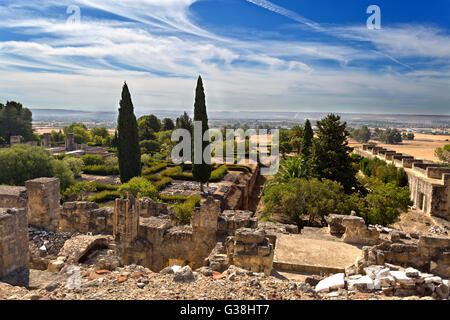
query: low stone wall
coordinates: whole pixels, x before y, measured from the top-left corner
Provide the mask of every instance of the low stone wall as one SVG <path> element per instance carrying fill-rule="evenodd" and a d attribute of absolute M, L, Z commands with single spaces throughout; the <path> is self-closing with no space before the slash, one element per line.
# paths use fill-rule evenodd
<path fill-rule="evenodd" d="M 245 228 L 243 228 L 236 231 L 236 234 L 234 238 L 234 242 L 231 250 L 232 254 L 231 259 L 231 263 L 238 267 L 240 267 L 258 273 L 265 273 L 266 275 L 270 275 L 273 267 L 274 248 L 270 241 L 263 230 L 256 230 Z"/>
<path fill-rule="evenodd" d="M 58 232 L 68 232 L 73 233 L 77 232 L 82 233 L 105 234 L 112 234 L 113 230 L 113 219 L 114 209 L 109 207 L 101 208 L 95 203 L 91 202 L 65 202 L 63 205 L 61 214 L 59 220 Z"/>
<path fill-rule="evenodd" d="M 219 238 L 230 235 L 234 235 L 236 231 L 241 228 L 256 228 L 258 225 L 258 218 L 254 217 L 254 213 L 250 211 L 236 210 L 225 210 L 219 215 L 218 220 L 218 234 Z"/>
<path fill-rule="evenodd" d="M 337 215 L 331 215 L 325 218 L 329 225 L 330 234 L 343 234 L 343 241 L 347 243 L 361 245 L 373 245 L 379 243 L 380 239 L 380 232 L 376 230 L 370 229 L 367 227 L 363 218 L 355 216 Z"/>
<path fill-rule="evenodd" d="M 11 273 L 23 269 L 27 269 L 29 257 L 28 240 L 28 221 L 26 208 L 14 209 L 6 209 L 0 208 L 0 278 L 6 276 Z"/>
<path fill-rule="evenodd" d="M 368 266 L 373 265 L 382 265 L 386 263 L 394 264 L 404 266 L 411 266 L 425 272 L 433 273 L 442 277 L 450 277 L 450 238 L 436 237 L 425 235 L 421 235 L 418 241 L 384 241 L 380 244 L 372 247 L 363 247 L 363 256 L 358 259 L 356 266 L 359 271 Z"/>
<path fill-rule="evenodd" d="M 11 186 L 0 186 L 0 208 L 27 208 L 27 196 L 25 187 Z"/>
<path fill-rule="evenodd" d="M 162 215 L 166 215 L 169 213 L 168 208 L 168 204 L 164 203 L 157 202 L 149 198 L 145 198 L 138 201 L 138 208 L 140 216 L 145 218 L 152 217 L 156 217 Z"/>

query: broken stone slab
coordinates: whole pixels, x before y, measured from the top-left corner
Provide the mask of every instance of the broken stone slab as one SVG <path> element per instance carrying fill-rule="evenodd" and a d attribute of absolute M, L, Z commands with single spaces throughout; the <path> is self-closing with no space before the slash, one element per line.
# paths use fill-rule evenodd
<path fill-rule="evenodd" d="M 375 287 L 381 286 L 381 288 L 385 288 L 394 286 L 395 284 L 395 279 L 391 276 L 387 275 L 389 276 L 379 278 L 375 280 L 374 285 L 375 283 Z"/>
<path fill-rule="evenodd" d="M 413 278 L 419 278 L 421 273 L 416 269 L 410 267 L 406 269 L 405 270 L 406 276 Z"/>
<path fill-rule="evenodd" d="M 190 267 L 188 266 L 184 266 L 176 272 L 175 273 L 175 277 L 174 275 L 173 281 L 178 282 L 191 282 L 195 280 L 195 277 Z"/>
<path fill-rule="evenodd" d="M 306 283 L 313 287 L 318 285 L 323 279 L 323 277 L 316 275 L 312 275 L 305 278 L 305 283 Z"/>
<path fill-rule="evenodd" d="M 354 280 L 353 287 L 359 290 L 364 292 L 371 291 L 375 289 L 375 286 L 373 281 L 370 277 L 366 275 L 355 281 Z"/>
<path fill-rule="evenodd" d="M 376 278 L 387 277 L 385 276 L 389 275 L 390 269 L 380 265 L 373 265 L 375 266 L 371 266 L 364 268 L 364 270 L 367 276 L 368 276 L 373 280 L 378 279 Z"/>
<path fill-rule="evenodd" d="M 258 230 L 246 228 L 242 228 L 237 230 L 235 236 L 235 241 L 237 242 L 252 243 L 258 244 L 264 242 L 265 236 L 265 231 L 260 229 Z"/>
<path fill-rule="evenodd" d="M 345 274 L 343 273 L 338 273 L 319 282 L 316 287 L 315 290 L 317 293 L 326 292 L 339 289 L 345 287 Z"/>
<path fill-rule="evenodd" d="M 442 282 L 442 278 L 438 276 L 431 276 L 433 277 L 428 277 L 424 279 L 424 281 L 427 285 L 428 283 L 441 284 Z"/>
<path fill-rule="evenodd" d="M 415 284 L 415 279 L 408 277 L 404 271 L 390 271 L 390 275 L 395 279 L 397 283 L 407 286 L 414 286 Z"/>
<path fill-rule="evenodd" d="M 54 260 L 56 261 L 51 261 L 48 266 L 48 271 L 53 272 L 57 272 L 61 271 L 61 270 L 64 266 L 64 262 L 59 260 Z"/>
<path fill-rule="evenodd" d="M 436 287 L 435 291 L 439 298 L 444 299 L 448 299 L 449 297 L 449 286 L 443 283 Z"/>

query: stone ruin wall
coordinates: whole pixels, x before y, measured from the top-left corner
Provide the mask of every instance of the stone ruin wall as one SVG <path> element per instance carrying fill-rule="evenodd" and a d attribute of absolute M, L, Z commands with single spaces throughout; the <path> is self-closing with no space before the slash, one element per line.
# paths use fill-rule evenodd
<path fill-rule="evenodd" d="M 443 168 L 439 167 L 435 164 L 427 163 L 420 159 L 414 159 L 414 157 L 385 149 L 377 146 L 363 145 L 363 149 L 355 149 L 353 153 L 372 159 L 377 157 L 388 162 L 392 162 L 398 167 L 404 168 L 408 177 L 408 182 L 411 194 L 411 198 L 416 208 L 424 213 L 450 220 L 450 168 Z"/>
<path fill-rule="evenodd" d="M 59 216 L 61 211 L 60 200 L 60 181 L 56 178 L 39 178 L 37 179 L 29 180 L 25 183 L 28 199 L 28 221 L 30 225 L 40 228 L 52 231 L 56 231 L 58 227 Z"/>
<path fill-rule="evenodd" d="M 356 263 L 357 270 L 361 271 L 366 267 L 373 265 L 383 265 L 387 263 L 404 266 L 411 266 L 420 270 L 420 271 L 430 273 L 446 278 L 450 277 L 450 240 L 449 238 L 420 235 L 418 240 L 403 240 L 385 241 L 373 247 L 363 247 L 363 256 L 358 259 Z"/>
<path fill-rule="evenodd" d="M 249 210 L 251 194 L 255 192 L 255 186 L 258 178 L 260 174 L 260 165 L 258 164 L 251 173 L 246 173 L 242 172 L 237 178 L 236 182 L 231 186 L 229 191 L 225 195 L 222 200 L 221 205 L 221 210 Z"/>
<path fill-rule="evenodd" d="M 28 267 L 29 256 L 28 241 L 28 225 L 27 208 L 9 209 L 0 208 L 0 278 L 4 277 L 11 273 Z"/>
<path fill-rule="evenodd" d="M 25 187 L 7 186 L 0 186 L 0 208 L 25 208 L 27 205 L 27 196 Z"/>
<path fill-rule="evenodd" d="M 89 202 L 68 202 L 60 204 L 60 192 L 59 180 L 54 178 L 41 178 L 26 181 L 26 187 L 14 187 L 0 188 L 0 202 L 10 207 L 21 207 L 20 212 L 26 215 L 27 221 L 15 234 L 2 233 L 9 239 L 24 240 L 28 244 L 28 225 L 49 231 L 88 234 L 113 234 L 123 263 L 128 264 L 135 263 L 150 267 L 154 270 L 160 270 L 172 264 L 189 264 L 194 269 L 205 265 L 205 261 L 218 242 L 228 237 L 234 237 L 243 228 L 256 229 L 258 222 L 251 211 L 229 211 L 222 214 L 220 201 L 209 198 L 192 213 L 191 225 L 181 225 L 174 212 L 167 204 L 158 203 L 150 199 L 116 199 L 115 208 L 100 208 L 97 204 Z M 273 261 L 273 251 L 276 237 L 268 235 L 258 243 L 252 242 L 247 243 L 245 238 L 233 240 L 237 248 L 249 247 L 245 250 L 230 251 L 230 262 L 237 255 L 236 264 L 267 273 L 271 266 L 267 259 Z M 257 179 L 258 169 L 251 174 L 240 174 L 241 192 L 235 205 L 245 207 Z M 20 265 L 24 264 L 18 255 L 13 258 Z M 268 255 L 264 253 L 268 243 L 270 248 Z M 24 250 L 28 255 L 28 249 Z"/>
<path fill-rule="evenodd" d="M 435 274 L 445 278 L 450 277 L 450 238 L 432 236 L 420 234 L 412 234 L 408 237 L 405 232 L 402 236 L 398 230 L 389 229 L 389 236 L 385 236 L 381 237 L 381 232 L 372 228 L 368 228 L 365 224 L 362 218 L 354 216 L 331 215 L 327 218 L 330 234 L 335 235 L 342 235 L 343 242 L 363 246 L 363 255 L 357 259 L 355 266 L 358 273 L 363 273 L 364 268 L 373 265 L 383 265 L 386 263 L 408 267 L 413 267 L 425 272 Z"/>

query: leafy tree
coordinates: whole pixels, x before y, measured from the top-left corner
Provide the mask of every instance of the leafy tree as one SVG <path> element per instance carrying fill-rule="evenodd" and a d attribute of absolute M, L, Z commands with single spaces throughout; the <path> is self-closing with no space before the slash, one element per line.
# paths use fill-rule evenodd
<path fill-rule="evenodd" d="M 145 178 L 141 177 L 134 177 L 128 182 L 124 184 L 119 188 L 119 192 L 122 197 L 126 197 L 127 193 L 132 194 L 135 198 L 142 197 L 148 197 L 154 199 L 152 200 L 157 200 L 157 190 L 155 186 L 151 182 Z"/>
<path fill-rule="evenodd" d="M 307 163 L 302 157 L 298 156 L 296 157 L 292 157 L 285 159 L 281 159 L 280 166 L 278 171 L 272 179 L 268 180 L 264 186 L 264 193 L 268 189 L 275 185 L 289 182 L 290 180 L 298 178 L 307 179 L 309 178 L 309 168 L 307 167 Z"/>
<path fill-rule="evenodd" d="M 60 145 L 65 143 L 65 134 L 60 130 L 58 131 L 52 130 L 50 134 L 50 138 L 52 146 L 55 146 Z"/>
<path fill-rule="evenodd" d="M 139 134 L 140 140 L 155 140 L 155 133 L 160 131 L 161 129 L 161 123 L 159 119 L 154 115 L 147 115 L 140 118 L 139 118 L 137 124 L 138 122 Z"/>
<path fill-rule="evenodd" d="M 73 133 L 74 137 L 74 142 L 78 144 L 85 144 L 91 141 L 92 140 L 92 136 L 88 129 L 87 129 L 86 125 L 79 123 L 72 123 L 71 125 L 64 128 L 64 132 L 66 136 L 69 133 Z"/>
<path fill-rule="evenodd" d="M 74 176 L 70 169 L 64 161 L 54 159 L 48 151 L 43 148 L 24 145 L 16 145 L 11 148 L 0 150 L 0 184 L 13 185 L 24 185 L 27 180 L 43 177 L 56 177 L 60 179 L 60 185 L 63 190 L 74 182 Z"/>
<path fill-rule="evenodd" d="M 175 129 L 175 125 L 172 119 L 168 118 L 164 118 L 166 119 L 163 119 L 163 131 L 171 131 Z"/>
<path fill-rule="evenodd" d="M 12 101 L 7 101 L 6 105 L 0 104 L 0 135 L 8 144 L 11 136 L 22 136 L 25 141 L 29 141 L 34 140 L 32 125 L 32 113 L 28 108 L 24 108 L 20 103 Z"/>
<path fill-rule="evenodd" d="M 202 124 L 202 137 L 196 137 L 194 133 L 194 140 L 198 139 L 202 141 L 202 146 L 201 150 L 196 150 L 202 154 L 202 159 L 201 163 L 195 163 L 193 160 L 192 173 L 196 181 L 200 182 L 202 191 L 203 193 L 203 184 L 209 181 L 211 174 L 212 169 L 210 165 L 206 162 L 203 156 L 203 152 L 210 142 L 206 141 L 203 141 L 203 137 L 206 131 L 209 130 L 204 89 L 202 79 L 200 75 L 197 82 L 196 94 L 195 98 L 194 111 L 194 121 L 200 121 Z M 195 152 L 195 145 L 194 143 L 194 154 Z"/>
<path fill-rule="evenodd" d="M 292 144 L 288 142 L 285 141 L 280 144 L 280 151 L 284 156 L 284 154 L 288 154 L 292 152 Z M 226 140 L 225 142 L 224 140 L 224 148 L 225 146 Z"/>
<path fill-rule="evenodd" d="M 312 142 L 314 137 L 314 133 L 310 122 L 308 118 L 305 123 L 305 126 L 303 132 L 303 137 L 300 149 L 300 154 L 302 155 L 304 159 L 308 159 L 310 157 L 311 151 Z"/>
<path fill-rule="evenodd" d="M 408 133 L 402 133 L 402 139 L 405 140 L 414 140 L 415 138 L 415 137 L 414 133 L 410 132 Z"/>
<path fill-rule="evenodd" d="M 176 120 L 176 128 L 179 129 L 185 129 L 192 133 L 193 131 L 193 122 L 192 120 L 186 112 L 184 112 L 184 114 L 178 118 Z"/>
<path fill-rule="evenodd" d="M 402 136 L 399 130 L 397 129 L 392 129 L 388 128 L 388 129 L 381 133 L 380 138 L 381 141 L 387 144 L 394 144 L 401 143 L 402 141 Z"/>
<path fill-rule="evenodd" d="M 384 183 L 380 180 L 374 177 L 367 179 L 366 188 L 370 190 L 370 192 L 364 200 L 366 209 L 360 213 L 368 224 L 379 224 L 385 226 L 396 222 L 402 211 L 407 211 L 409 206 L 413 204 L 410 199 L 410 192 L 408 187 L 400 187 L 393 183 Z"/>
<path fill-rule="evenodd" d="M 450 163 L 450 144 L 448 144 L 443 147 L 440 147 L 435 150 L 435 154 L 438 159 L 444 162 L 449 163 Z"/>
<path fill-rule="evenodd" d="M 93 137 L 98 136 L 104 139 L 105 139 L 110 136 L 108 129 L 105 127 L 96 127 L 91 129 L 91 134 Z"/>
<path fill-rule="evenodd" d="M 303 226 L 302 220 L 308 218 L 309 222 L 318 221 L 324 223 L 324 217 L 329 214 L 350 214 L 351 210 L 361 211 L 362 203 L 358 197 L 354 195 L 350 196 L 345 193 L 343 187 L 337 182 L 325 179 L 321 181 L 315 178 L 310 180 L 296 178 L 284 183 L 276 185 L 268 189 L 263 198 L 265 206 L 263 213 L 265 216 L 276 215 L 280 215 L 288 218 L 291 223 L 294 223 L 301 227 Z"/>
<path fill-rule="evenodd" d="M 367 143 L 370 139 L 371 138 L 371 134 L 370 130 L 367 126 L 363 126 L 359 129 L 353 129 L 350 134 L 351 137 L 359 142 L 363 143 Z"/>
<path fill-rule="evenodd" d="M 159 152 L 161 148 L 161 144 L 157 141 L 153 140 L 144 140 L 139 143 L 141 150 L 143 150 L 145 154 L 146 153 L 150 153 Z"/>
<path fill-rule="evenodd" d="M 347 193 L 352 193 L 354 188 L 358 187 L 356 176 L 357 170 L 352 166 L 353 160 L 350 155 L 352 148 L 348 147 L 348 139 L 349 133 L 346 128 L 346 123 L 341 123 L 340 116 L 330 114 L 325 118 L 317 122 L 318 130 L 317 138 L 313 139 L 313 144 L 311 150 L 311 172 L 314 177 L 321 179 L 327 179 L 341 183 Z"/>
<path fill-rule="evenodd" d="M 140 152 L 138 130 L 137 122 L 134 113 L 134 109 L 130 93 L 127 84 L 124 82 L 122 93 L 122 98 L 120 102 L 118 121 L 118 153 L 120 178 L 123 184 L 135 177 L 140 176 L 141 172 Z"/>

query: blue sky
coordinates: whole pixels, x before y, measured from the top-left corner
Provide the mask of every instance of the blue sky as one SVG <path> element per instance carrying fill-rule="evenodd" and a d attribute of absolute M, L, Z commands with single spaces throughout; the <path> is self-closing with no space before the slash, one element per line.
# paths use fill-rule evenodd
<path fill-rule="evenodd" d="M 83 110 L 112 111 L 117 108 L 122 84 L 126 79 L 132 93 L 135 106 L 140 113 L 155 110 L 192 110 L 196 76 L 201 74 L 204 79 L 209 111 L 294 111 L 431 114 L 450 114 L 450 0 L 434 0 L 431 5 L 425 1 L 305 0 L 116 0 L 26 0 L 18 1 L 2 0 L 0 7 L 0 101 L 16 100 L 31 108 L 66 108 Z M 381 30 L 369 30 L 366 26 L 368 5 L 378 5 L 381 10 Z M 69 6 L 80 7 L 80 23 L 67 23 Z"/>

